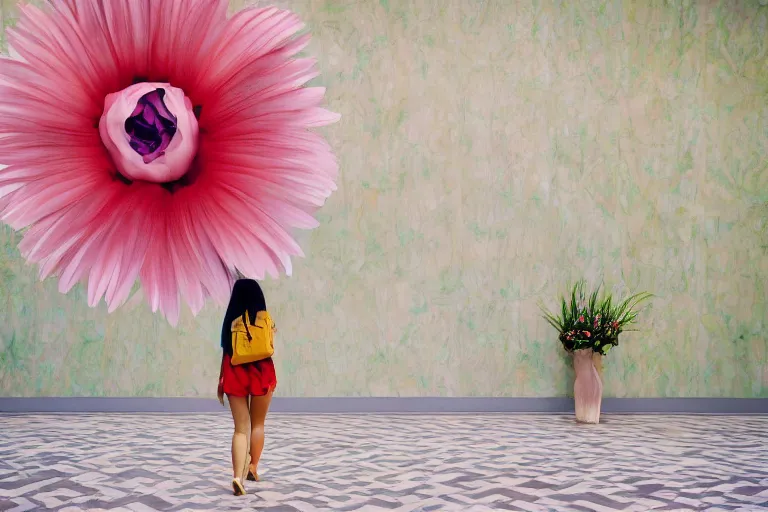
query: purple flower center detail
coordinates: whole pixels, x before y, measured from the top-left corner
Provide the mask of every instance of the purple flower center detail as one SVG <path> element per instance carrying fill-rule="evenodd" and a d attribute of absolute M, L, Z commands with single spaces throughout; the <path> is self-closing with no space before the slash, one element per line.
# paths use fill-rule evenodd
<path fill-rule="evenodd" d="M 139 100 L 135 109 L 130 117 L 125 122 L 125 130 L 130 138 L 130 146 L 142 157 L 145 164 L 149 164 L 164 154 L 177 130 L 177 118 L 169 111 L 164 102 L 165 89 L 159 88 L 142 96 Z"/>

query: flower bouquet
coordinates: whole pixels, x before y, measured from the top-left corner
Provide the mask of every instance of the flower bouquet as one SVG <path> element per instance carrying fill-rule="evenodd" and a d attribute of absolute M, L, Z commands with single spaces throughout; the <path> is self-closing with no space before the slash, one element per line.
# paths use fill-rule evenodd
<path fill-rule="evenodd" d="M 593 354 L 606 355 L 611 348 L 617 346 L 619 334 L 633 329 L 629 328 L 636 320 L 639 313 L 638 306 L 643 302 L 651 298 L 651 294 L 645 292 L 634 294 L 621 301 L 617 301 L 608 293 L 599 298 L 599 287 L 589 294 L 585 291 L 586 286 L 584 281 L 579 281 L 571 290 L 570 297 L 561 298 L 561 310 L 559 316 L 542 307 L 543 315 L 547 322 L 559 331 L 559 339 L 565 349 L 573 355 L 576 378 L 574 389 L 577 421 L 588 423 L 599 423 L 600 409 L 602 394 L 602 382 L 593 362 Z"/>

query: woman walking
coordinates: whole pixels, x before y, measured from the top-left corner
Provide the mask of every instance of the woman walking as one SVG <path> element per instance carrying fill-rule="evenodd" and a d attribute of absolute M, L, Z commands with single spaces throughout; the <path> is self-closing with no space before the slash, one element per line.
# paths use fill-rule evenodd
<path fill-rule="evenodd" d="M 234 431 L 231 450 L 233 473 L 232 485 L 234 494 L 238 496 L 245 494 L 243 476 L 252 481 L 258 481 L 258 465 L 264 445 L 264 426 L 272 395 L 277 383 L 274 364 L 271 357 L 249 363 L 233 365 L 232 326 L 233 322 L 240 318 L 246 319 L 254 327 L 258 313 L 267 311 L 264 295 L 260 286 L 254 279 L 238 279 L 234 285 L 228 307 L 222 324 L 221 345 L 223 350 L 218 390 L 218 397 L 223 406 L 223 395 L 227 395 L 234 423 Z M 248 452 L 250 455 L 250 462 L 246 468 Z"/>

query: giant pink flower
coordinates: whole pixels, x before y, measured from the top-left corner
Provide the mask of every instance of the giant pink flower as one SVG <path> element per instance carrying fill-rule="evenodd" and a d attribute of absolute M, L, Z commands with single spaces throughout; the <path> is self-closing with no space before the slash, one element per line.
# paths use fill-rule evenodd
<path fill-rule="evenodd" d="M 227 0 L 51 0 L 43 10 L 26 5 L 15 29 L 9 31 L 8 40 L 18 59 L 0 59 L 0 218 L 16 230 L 27 228 L 19 247 L 26 260 L 39 264 L 41 278 L 58 273 L 60 292 L 67 293 L 77 282 L 87 280 L 89 305 L 96 306 L 104 296 L 111 312 L 125 302 L 138 278 L 154 312 L 159 309 L 173 324 L 178 320 L 181 296 L 197 314 L 208 296 L 225 302 L 235 271 L 257 279 L 291 272 L 291 257 L 303 254 L 290 233 L 294 228 L 311 229 L 317 225 L 312 214 L 334 190 L 338 164 L 325 140 L 307 129 L 333 123 L 339 116 L 320 108 L 325 89 L 302 87 L 316 75 L 314 60 L 295 57 L 308 43 L 308 36 L 296 37 L 303 24 L 293 13 L 275 8 L 248 8 L 227 19 Z"/>

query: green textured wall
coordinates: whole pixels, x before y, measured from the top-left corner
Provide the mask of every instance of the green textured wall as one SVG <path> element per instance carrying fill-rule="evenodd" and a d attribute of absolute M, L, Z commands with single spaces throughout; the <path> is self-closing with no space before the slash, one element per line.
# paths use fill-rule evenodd
<path fill-rule="evenodd" d="M 301 237 L 309 258 L 297 262 L 294 278 L 264 284 L 281 331 L 278 351 L 279 393 L 294 396 L 558 396 L 568 394 L 573 374 L 552 330 L 539 317 L 536 304 L 541 298 L 551 305 L 568 282 L 583 276 L 618 290 L 651 291 L 659 296 L 641 318 L 643 331 L 627 335 L 605 363 L 606 395 L 631 397 L 682 396 L 768 397 L 768 4 L 768 0 L 660 1 L 300 0 L 282 3 L 302 13 L 316 36 L 311 51 L 319 57 L 331 107 L 344 117 L 328 134 L 342 161 L 341 187 L 321 213 L 322 228 Z M 187 311 L 178 330 L 150 314 L 139 295 L 114 315 L 87 307 L 82 289 L 60 296 L 53 280 L 37 283 L 35 269 L 25 265 L 15 249 L 20 236 L 0 228 L 0 395 L 213 396 L 218 368 L 218 333 L 221 310 L 211 306 L 195 319 Z M 4 25 L 12 22 L 15 2 L 0 0 Z"/>

